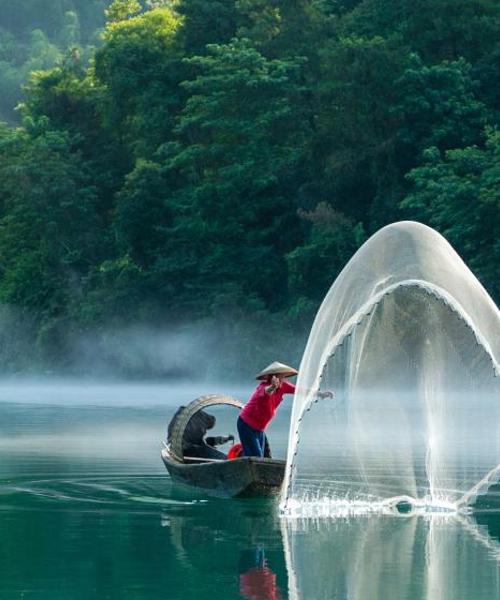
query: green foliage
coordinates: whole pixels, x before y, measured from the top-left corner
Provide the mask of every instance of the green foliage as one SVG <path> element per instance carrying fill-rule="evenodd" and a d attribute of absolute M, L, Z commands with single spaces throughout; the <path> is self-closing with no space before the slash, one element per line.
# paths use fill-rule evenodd
<path fill-rule="evenodd" d="M 400 205 L 413 217 L 428 223 L 442 233 L 458 251 L 495 297 L 500 297 L 500 131 L 489 131 L 485 147 L 470 146 L 462 149 L 449 150 L 442 155 L 436 147 L 426 150 L 424 164 L 410 172 L 408 176 L 413 185 L 413 190 Z"/>
<path fill-rule="evenodd" d="M 229 42 L 236 34 L 241 17 L 236 5 L 236 0 L 212 0 L 208 2 L 204 0 L 179 0 L 176 9 L 183 18 L 183 26 L 181 32 L 182 42 L 188 53 L 203 53 L 207 44 Z"/>
<path fill-rule="evenodd" d="M 483 56 L 472 68 L 471 75 L 478 84 L 478 97 L 488 106 L 491 115 L 490 119 L 497 127 L 500 126 L 500 42 L 498 42 L 493 51 Z"/>
<path fill-rule="evenodd" d="M 81 34 L 78 14 L 73 11 L 67 11 L 64 16 L 64 22 L 61 31 L 58 36 L 58 40 L 62 48 L 68 49 L 75 46 L 79 45 L 81 40 Z"/>
<path fill-rule="evenodd" d="M 104 8 L 109 0 L 3 0 L 0 4 L 0 88 L 2 92 L 0 99 L 0 119 L 10 122 L 18 121 L 14 108 L 23 98 L 21 88 L 29 79 L 31 72 L 50 68 L 60 63 L 68 53 L 78 54 L 80 63 L 86 65 L 95 45 L 99 40 L 97 30 L 104 25 Z"/>
<path fill-rule="evenodd" d="M 73 340 L 82 332 L 139 323 L 147 327 L 196 321 L 205 327 L 216 321 L 229 366 L 243 339 L 248 363 L 286 344 L 290 331 L 282 326 L 284 319 L 299 336 L 306 330 L 326 290 L 361 243 L 378 227 L 403 218 L 421 220 L 439 229 L 456 246 L 496 300 L 500 300 L 499 275 L 499 114 L 500 5 L 492 0 L 147 0 L 5 0 L 0 7 L 0 117 L 12 122 L 22 116 L 22 128 L 0 126 L 0 314 L 15 314 L 24 324 L 17 355 L 27 339 L 36 341 L 29 356 L 50 365 L 70 359 Z M 260 339 L 261 326 L 271 333 L 275 346 Z M 25 92 L 17 116 L 11 111 L 21 97 L 20 84 Z"/>
<path fill-rule="evenodd" d="M 295 301 L 290 310 L 292 315 L 308 314 L 312 318 L 319 304 L 327 292 L 332 283 L 345 265 L 366 238 L 363 227 L 361 223 L 356 224 L 342 214 L 335 211 L 327 203 L 319 203 L 313 211 L 301 211 L 300 217 L 312 224 L 311 233 L 306 243 L 296 248 L 286 256 L 289 270 L 289 284 Z"/>
<path fill-rule="evenodd" d="M 0 4 L 0 22 L 5 29 L 11 32 L 16 36 L 22 36 L 34 29 L 41 29 L 50 37 L 56 37 L 65 25 L 68 12 L 75 12 L 79 17 L 86 42 L 96 30 L 104 25 L 104 8 L 109 4 L 110 0 L 3 0 Z"/>
<path fill-rule="evenodd" d="M 104 260 L 97 268 L 90 272 L 85 282 L 85 293 L 79 302 L 74 302 L 71 308 L 71 317 L 83 331 L 90 327 L 99 329 L 105 327 L 110 328 L 133 324 L 139 324 L 143 321 L 151 323 L 158 319 L 159 315 L 158 306 L 151 303 L 151 295 L 150 282 L 144 272 L 128 255 L 116 259 Z"/>
<path fill-rule="evenodd" d="M 108 20 L 108 23 L 114 23 L 125 20 L 141 11 L 141 4 L 136 0 L 113 0 L 110 6 L 105 10 L 105 14 Z"/>
<path fill-rule="evenodd" d="M 73 148 L 79 152 L 83 165 L 91 174 L 98 198 L 98 210 L 104 221 L 109 221 L 110 213 L 114 204 L 114 195 L 122 185 L 123 178 L 132 164 L 129 154 L 115 134 L 107 129 L 104 124 L 102 103 L 103 89 L 96 84 L 92 72 L 85 72 L 80 63 L 74 56 L 70 55 L 65 63 L 55 69 L 33 73 L 27 89 L 27 101 L 20 107 L 26 129 L 31 132 L 38 122 L 46 122 L 49 129 L 71 137 Z"/>
<path fill-rule="evenodd" d="M 320 55 L 320 81 L 316 91 L 318 107 L 314 119 L 316 131 L 312 143 L 313 161 L 319 172 L 312 191 L 317 198 L 332 202 L 335 208 L 351 217 L 356 221 L 372 217 L 370 226 L 377 227 L 380 221 L 378 213 L 372 218 L 373 197 L 383 193 L 384 199 L 391 196 L 398 183 L 394 165 L 395 155 L 395 136 L 398 125 L 397 118 L 392 109 L 397 101 L 398 89 L 394 83 L 402 74 L 408 59 L 406 53 L 392 43 L 378 37 L 369 40 L 355 37 L 338 39 L 324 45 Z M 394 208 L 390 205 L 384 208 L 384 218 L 394 219 Z"/>
<path fill-rule="evenodd" d="M 179 17 L 168 8 L 159 8 L 131 19 L 110 24 L 104 37 L 104 46 L 97 51 L 95 58 L 95 81 L 104 88 L 102 111 L 105 127 L 122 140 L 136 157 L 149 156 L 171 133 L 175 116 L 179 112 L 183 93 L 177 89 L 184 73 L 181 63 L 181 55 L 176 35 L 180 22 Z"/>
<path fill-rule="evenodd" d="M 117 197 L 113 224 L 119 252 L 123 253 L 131 258 L 139 267 L 145 267 L 154 264 L 164 237 L 160 229 L 169 225 L 172 220 L 172 214 L 164 200 L 164 193 L 165 180 L 160 167 L 157 163 L 140 160 L 135 168 L 126 178 L 125 183 Z"/>
<path fill-rule="evenodd" d="M 491 51 L 492 47 L 497 43 L 500 31 L 500 9 L 497 0 L 364 0 L 346 15 L 342 25 L 346 32 L 366 37 L 381 36 L 388 38 L 393 37 L 422 56 L 424 60 L 431 62 L 450 61 L 463 57 L 470 62 L 474 62 Z"/>
<path fill-rule="evenodd" d="M 3 216 L 0 220 L 0 261 L 2 265 L 0 284 L 0 301 L 23 310 L 30 316 L 36 311 L 39 319 L 38 334 L 54 328 L 67 311 L 68 304 L 81 296 L 84 278 L 92 265 L 101 260 L 102 240 L 101 224 L 95 212 L 96 192 L 87 173 L 83 172 L 78 154 L 74 154 L 69 136 L 45 130 L 44 123 L 39 123 L 36 135 L 30 136 L 22 132 L 16 133 L 3 129 L 0 138 L 0 196 L 3 201 Z M 42 348 L 50 352 L 53 348 Z"/>
<path fill-rule="evenodd" d="M 275 281 L 286 278 L 284 255 L 298 240 L 299 230 L 292 199 L 302 152 L 301 147 L 309 125 L 302 117 L 302 88 L 297 82 L 301 61 L 268 60 L 244 40 L 226 45 L 209 47 L 209 55 L 189 60 L 201 72 L 195 79 L 182 85 L 190 94 L 176 130 L 179 140 L 165 147 L 167 185 L 171 190 L 168 201 L 177 216 L 165 231 L 166 241 L 157 264 L 162 276 L 175 282 L 178 299 L 191 305 L 194 298 L 206 297 L 206 307 L 221 293 L 227 294 L 228 289 L 236 290 L 238 300 L 259 298 L 271 307 L 278 307 L 285 299 L 286 285 L 275 286 Z"/>
<path fill-rule="evenodd" d="M 398 128 L 398 137 L 403 144 L 411 147 L 413 152 L 422 150 L 430 146 L 435 146 L 443 149 L 480 142 L 483 136 L 482 131 L 487 119 L 488 112 L 485 105 L 476 98 L 477 86 L 471 76 L 471 66 L 462 59 L 454 62 L 445 61 L 431 66 L 426 66 L 418 56 L 412 55 L 410 63 L 402 76 L 395 83 L 398 90 L 399 101 L 395 110 L 401 118 L 401 123 Z"/>
<path fill-rule="evenodd" d="M 22 83 L 26 81 L 32 71 L 50 68 L 62 57 L 58 48 L 50 42 L 42 30 L 36 29 L 31 32 L 28 42 L 20 49 L 11 34 L 0 31 L 0 41 L 2 41 L 2 47 L 3 60 L 0 60 L 0 85 L 5 94 L 0 101 L 0 116 L 11 122 L 15 119 L 13 109 L 20 98 L 20 91 Z"/>

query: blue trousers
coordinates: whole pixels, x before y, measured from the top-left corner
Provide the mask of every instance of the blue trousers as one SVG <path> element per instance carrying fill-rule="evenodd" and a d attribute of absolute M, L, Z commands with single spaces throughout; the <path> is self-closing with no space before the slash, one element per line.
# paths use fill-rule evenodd
<path fill-rule="evenodd" d="M 238 416 L 237 425 L 238 432 L 243 449 L 243 456 L 251 456 L 262 457 L 264 456 L 265 442 L 265 436 L 264 432 L 254 429 L 246 423 Z"/>

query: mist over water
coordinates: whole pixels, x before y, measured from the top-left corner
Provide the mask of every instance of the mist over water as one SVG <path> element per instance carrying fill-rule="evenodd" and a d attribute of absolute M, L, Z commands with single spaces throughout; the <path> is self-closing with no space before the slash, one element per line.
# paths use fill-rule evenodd
<path fill-rule="evenodd" d="M 189 402 L 200 394 L 221 393 L 243 397 L 252 389 L 251 385 L 237 384 L 225 381 L 174 381 L 169 382 L 155 381 L 151 382 L 90 378 L 18 377 L 0 379 L 0 403 L 21 403 L 70 406 L 80 405 L 145 407 L 155 405 L 159 405 L 173 409 L 182 403 Z"/>
<path fill-rule="evenodd" d="M 104 326 L 96 330 L 89 329 L 83 332 L 69 328 L 65 331 L 63 340 L 39 340 L 35 320 L 11 307 L 0 305 L 0 376 L 25 378 L 29 373 L 33 376 L 93 378 L 103 380 L 148 380 L 192 382 L 208 381 L 217 382 L 222 380 L 234 383 L 251 381 L 255 374 L 277 357 L 290 363 L 298 363 L 303 351 L 310 322 L 291 328 L 284 327 L 282 318 L 267 315 L 264 327 L 261 315 L 226 315 L 222 318 L 199 319 L 186 323 L 160 323 L 156 326 L 134 323 L 120 326 Z"/>
<path fill-rule="evenodd" d="M 487 507 L 465 520 L 444 519 L 435 527 L 425 516 L 388 514 L 362 517 L 339 512 L 335 519 L 279 519 L 277 501 L 256 499 L 236 500 L 214 498 L 198 490 L 172 483 L 158 454 L 170 418 L 180 403 L 211 391 L 230 393 L 244 400 L 253 389 L 253 383 L 233 388 L 222 382 L 215 384 L 122 383 L 40 379 L 36 380 L 0 382 L 0 598 L 7 600 L 23 597 L 39 600 L 127 598 L 189 600 L 209 595 L 224 600 L 255 598 L 255 581 L 267 582 L 257 597 L 268 600 L 280 598 L 345 600 L 394 597 L 411 600 L 451 598 L 454 589 L 458 600 L 490 600 L 499 594 L 497 546 L 500 535 L 499 512 L 492 512 L 497 492 L 489 496 Z M 274 456 L 285 458 L 291 407 L 285 401 L 268 432 Z M 235 432 L 236 410 L 217 412 L 217 433 Z M 465 581 L 472 565 L 482 578 Z M 475 581 L 475 596 L 467 596 Z M 423 597 L 421 581 L 427 581 Z M 431 550 L 432 563 L 425 558 Z"/>
<path fill-rule="evenodd" d="M 160 443 L 165 437 L 168 422 L 179 405 L 211 391 L 236 394 L 243 400 L 251 388 L 232 388 L 224 384 L 193 384 L 99 383 L 82 380 L 0 382 L 0 534 L 2 538 L 0 580 L 0 598 L 7 600 L 22 597 L 47 600 L 74 598 L 150 598 L 193 599 L 209 593 L 221 598 L 238 597 L 240 560 L 242 573 L 251 568 L 248 558 L 264 548 L 282 587 L 286 589 L 285 567 L 276 509 L 273 503 L 237 503 L 208 497 L 196 490 L 173 484 L 160 459 Z M 275 455 L 284 458 L 290 412 L 284 410 L 277 420 L 271 433 Z M 236 431 L 236 410 L 218 411 L 216 434 Z"/>

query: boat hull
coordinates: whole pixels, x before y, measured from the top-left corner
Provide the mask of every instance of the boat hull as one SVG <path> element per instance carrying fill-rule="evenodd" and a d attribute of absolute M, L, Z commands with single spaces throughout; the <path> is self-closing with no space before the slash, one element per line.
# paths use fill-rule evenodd
<path fill-rule="evenodd" d="M 276 460 L 267 458 L 247 457 L 221 461 L 190 464 L 182 463 L 174 459 L 167 449 L 163 449 L 161 455 L 164 463 L 173 480 L 201 489 L 219 496 L 234 497 L 269 496 L 279 493 L 283 481 L 285 469 L 285 461 Z"/>

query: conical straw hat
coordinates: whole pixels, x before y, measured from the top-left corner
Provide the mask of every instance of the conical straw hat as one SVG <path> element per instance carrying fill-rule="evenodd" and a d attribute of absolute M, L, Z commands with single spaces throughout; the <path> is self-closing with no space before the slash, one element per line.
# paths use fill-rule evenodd
<path fill-rule="evenodd" d="M 256 375 L 256 379 L 265 379 L 269 375 L 274 375 L 281 374 L 285 376 L 285 377 L 289 377 L 297 374 L 298 372 L 296 369 L 280 362 L 275 361 L 269 365 L 259 373 Z"/>

